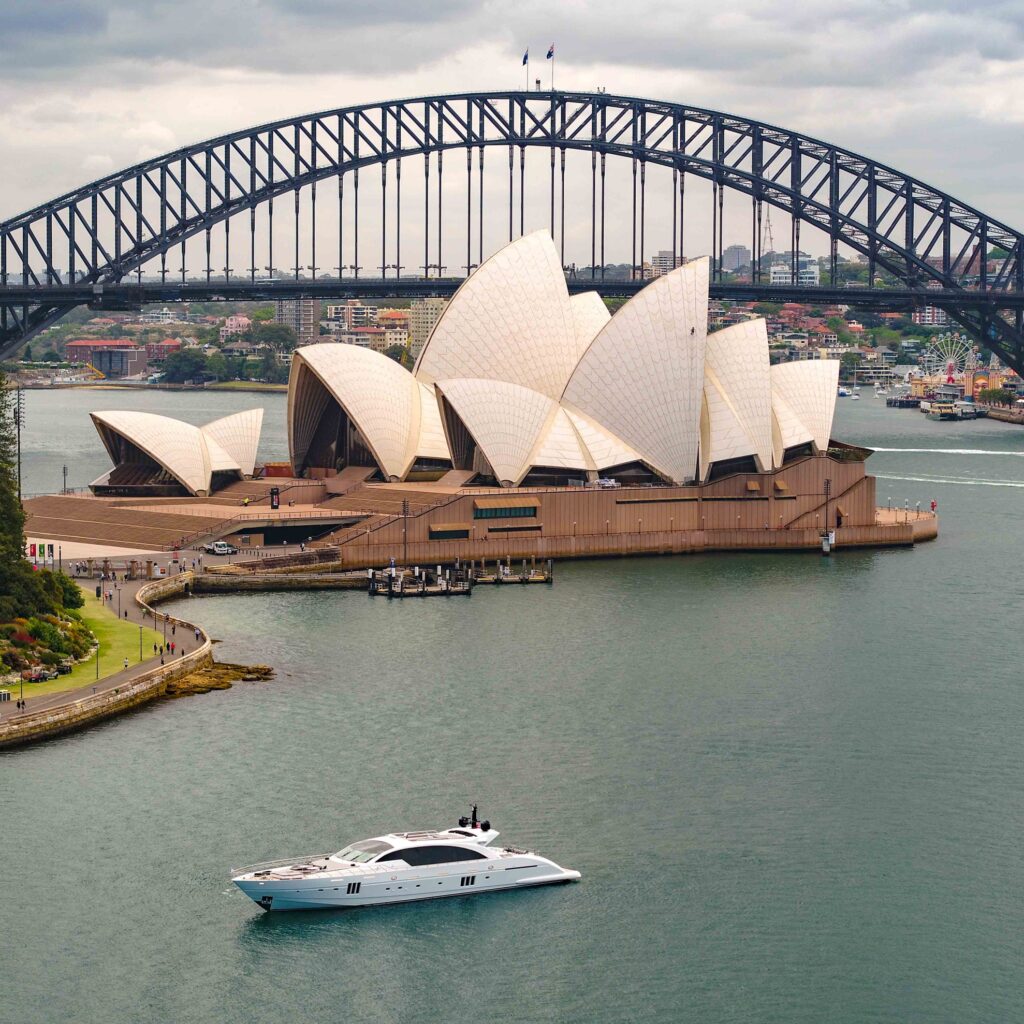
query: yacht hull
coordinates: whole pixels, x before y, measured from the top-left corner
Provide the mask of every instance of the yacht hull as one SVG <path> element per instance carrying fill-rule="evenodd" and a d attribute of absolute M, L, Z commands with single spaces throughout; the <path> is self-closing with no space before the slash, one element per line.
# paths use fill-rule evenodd
<path fill-rule="evenodd" d="M 235 884 L 265 911 L 317 909 L 343 909 L 387 905 L 547 885 L 571 883 L 580 879 L 580 872 L 542 862 L 526 865 L 481 867 L 459 864 L 455 870 L 429 874 L 401 872 L 391 875 L 357 879 L 352 876 L 263 881 L 234 879 Z"/>

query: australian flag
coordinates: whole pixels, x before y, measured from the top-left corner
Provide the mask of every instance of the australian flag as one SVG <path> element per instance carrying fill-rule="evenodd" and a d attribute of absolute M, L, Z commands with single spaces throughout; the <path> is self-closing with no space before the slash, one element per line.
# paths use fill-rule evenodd
<path fill-rule="evenodd" d="M 554 58 L 555 48 L 553 42 L 549 48 L 547 52 L 546 59 L 550 60 Z"/>
<path fill-rule="evenodd" d="M 522 61 L 522 65 L 527 65 L 529 58 L 529 53 L 528 48 L 524 53 Z"/>

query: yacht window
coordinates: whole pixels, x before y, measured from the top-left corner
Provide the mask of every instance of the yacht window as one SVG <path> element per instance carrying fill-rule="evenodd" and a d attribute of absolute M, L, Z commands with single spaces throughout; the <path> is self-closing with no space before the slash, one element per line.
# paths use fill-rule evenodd
<path fill-rule="evenodd" d="M 364 863 L 375 859 L 377 855 L 390 849 L 390 844 L 378 841 L 361 841 L 350 845 L 334 855 L 335 859 L 359 863 Z"/>
<path fill-rule="evenodd" d="M 450 846 L 416 846 L 391 852 L 379 858 L 380 862 L 392 860 L 403 860 L 411 866 L 422 866 L 480 859 L 486 859 L 486 854 L 473 850 Z"/>

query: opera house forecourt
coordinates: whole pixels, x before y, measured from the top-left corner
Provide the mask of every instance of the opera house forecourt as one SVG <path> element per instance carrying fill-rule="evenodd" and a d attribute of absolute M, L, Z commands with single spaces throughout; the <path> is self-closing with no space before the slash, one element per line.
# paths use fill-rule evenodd
<path fill-rule="evenodd" d="M 708 260 L 698 259 L 652 281 L 611 316 L 596 291 L 570 296 L 557 252 L 547 232 L 535 232 L 506 245 L 468 277 L 439 318 L 411 372 L 387 356 L 355 345 L 326 342 L 298 349 L 292 357 L 287 406 L 290 465 L 256 465 L 263 410 L 249 410 L 199 427 L 144 412 L 97 412 L 92 418 L 115 468 L 92 484 L 93 499 L 51 496 L 26 502 L 31 536 L 116 545 L 130 534 L 141 550 L 168 549 L 225 537 L 244 548 L 302 540 L 307 548 L 330 547 L 342 568 L 484 560 L 769 548 L 818 549 L 826 536 L 837 546 L 911 544 L 937 535 L 936 515 L 876 508 L 875 479 L 864 472 L 869 451 L 831 438 L 839 363 L 820 359 L 771 365 L 765 322 L 756 319 L 708 333 Z"/>

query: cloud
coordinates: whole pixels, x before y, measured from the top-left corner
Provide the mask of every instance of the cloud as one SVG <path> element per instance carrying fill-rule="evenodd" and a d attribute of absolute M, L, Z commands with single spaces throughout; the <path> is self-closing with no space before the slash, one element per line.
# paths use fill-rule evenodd
<path fill-rule="evenodd" d="M 721 109 L 803 131 L 906 170 L 1013 224 L 1020 221 L 1014 168 L 1024 159 L 1020 97 L 1024 84 L 1024 7 L 1016 0 L 789 0 L 785 3 L 633 0 L 625 10 L 620 0 L 520 0 L 514 5 L 502 0 L 387 0 L 377 4 L 344 0 L 0 0 L 0 164 L 6 169 L 0 219 L 76 186 L 96 174 L 240 127 L 311 110 L 409 95 L 523 86 L 522 51 L 528 44 L 534 56 L 530 77 L 549 75 L 543 52 L 552 40 L 557 46 L 556 84 L 563 88 L 596 88 Z"/>

